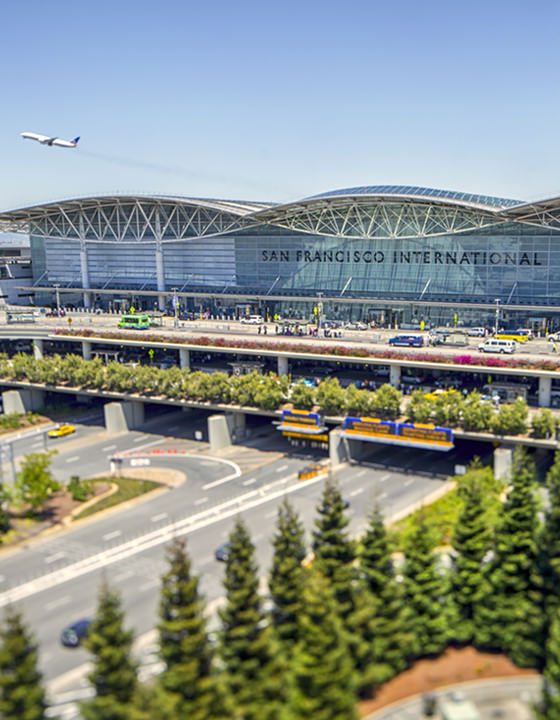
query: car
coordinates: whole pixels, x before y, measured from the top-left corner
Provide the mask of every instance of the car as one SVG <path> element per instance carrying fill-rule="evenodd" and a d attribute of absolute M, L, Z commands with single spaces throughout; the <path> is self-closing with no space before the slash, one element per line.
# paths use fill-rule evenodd
<path fill-rule="evenodd" d="M 71 624 L 62 631 L 60 640 L 62 645 L 66 647 L 78 647 L 89 635 L 90 626 L 93 620 L 85 618 Z"/>
<path fill-rule="evenodd" d="M 348 330 L 367 330 L 367 325 L 361 322 L 348 322 L 344 327 Z"/>
<path fill-rule="evenodd" d="M 258 315 L 249 315 L 251 316 L 246 316 L 240 319 L 242 324 L 260 325 L 264 323 L 264 319 L 262 316 Z"/>
<path fill-rule="evenodd" d="M 560 342 L 560 332 L 556 332 L 549 335 L 548 334 L 547 340 L 548 342 L 552 342 L 557 343 L 555 342 Z"/>
<path fill-rule="evenodd" d="M 389 345 L 397 346 L 412 347 L 422 347 L 424 344 L 424 340 L 422 336 L 408 335 L 399 335 L 393 337 L 389 339 Z"/>
<path fill-rule="evenodd" d="M 221 562 L 226 562 L 229 558 L 232 543 L 228 541 L 219 546 L 215 551 L 215 559 Z"/>
<path fill-rule="evenodd" d="M 66 313 L 64 309 L 62 308 L 58 309 L 54 308 L 46 312 L 45 315 L 47 317 L 65 317 Z"/>
<path fill-rule="evenodd" d="M 65 436 L 72 433 L 76 430 L 75 426 L 68 424 L 63 424 L 48 432 L 48 437 L 55 438 Z"/>
<path fill-rule="evenodd" d="M 482 327 L 475 327 L 473 328 L 469 328 L 467 331 L 468 336 L 475 337 L 485 337 L 486 335 L 486 329 Z"/>

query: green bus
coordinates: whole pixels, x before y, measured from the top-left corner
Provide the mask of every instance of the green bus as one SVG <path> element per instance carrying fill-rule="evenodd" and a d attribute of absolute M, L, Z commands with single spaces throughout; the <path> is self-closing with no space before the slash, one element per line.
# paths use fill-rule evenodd
<path fill-rule="evenodd" d="M 150 329 L 150 319 L 148 315 L 137 315 L 133 314 L 131 315 L 123 315 L 118 323 L 118 328 L 137 329 Z"/>

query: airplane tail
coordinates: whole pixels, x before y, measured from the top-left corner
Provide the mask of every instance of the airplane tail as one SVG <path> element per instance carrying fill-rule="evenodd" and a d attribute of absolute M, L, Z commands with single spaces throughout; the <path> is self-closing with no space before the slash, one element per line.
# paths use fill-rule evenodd
<path fill-rule="evenodd" d="M 74 138 L 72 142 L 76 145 L 77 145 L 79 140 L 80 140 L 80 136 L 76 136 L 78 137 Z"/>

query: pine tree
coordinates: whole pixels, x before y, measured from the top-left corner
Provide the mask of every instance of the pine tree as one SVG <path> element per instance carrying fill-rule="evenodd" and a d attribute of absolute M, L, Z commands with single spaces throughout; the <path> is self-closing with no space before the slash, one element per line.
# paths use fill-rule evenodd
<path fill-rule="evenodd" d="M 38 668 L 38 649 L 19 611 L 11 606 L 7 606 L 3 626 L 0 631 L 0 717 L 4 720 L 43 720 L 47 708 L 41 674 Z"/>
<path fill-rule="evenodd" d="M 549 502 L 545 517 L 545 521 L 540 544 L 541 546 L 543 581 L 547 609 L 549 616 L 560 604 L 558 589 L 560 585 L 560 451 L 556 451 L 554 462 L 548 472 L 546 481 L 549 493 Z"/>
<path fill-rule="evenodd" d="M 516 664 L 525 667 L 541 667 L 543 660 L 544 636 L 542 578 L 539 571 L 537 548 L 538 523 L 535 493 L 536 476 L 534 464 L 520 446 L 514 453 L 511 486 L 505 502 L 502 507 L 494 544 L 494 556 L 486 572 L 484 596 L 475 612 L 475 640 L 478 647 L 505 651 Z"/>
<path fill-rule="evenodd" d="M 344 504 L 338 484 L 330 477 L 325 484 L 321 503 L 318 508 L 319 517 L 315 521 L 316 528 L 313 533 L 313 542 L 312 546 L 315 556 L 315 563 L 331 587 L 343 622 L 352 610 L 352 583 L 355 575 L 353 565 L 355 558 L 355 547 L 346 530 L 349 521 L 344 512 Z"/>
<path fill-rule="evenodd" d="M 460 643 L 472 643 L 475 633 L 475 619 L 476 609 L 483 598 L 485 590 L 484 581 L 483 559 L 490 548 L 490 536 L 484 509 L 484 495 L 481 482 L 474 476 L 467 479 L 460 485 L 459 492 L 463 502 L 453 529 L 451 544 L 455 552 L 453 567 L 449 575 L 450 586 L 450 628 L 453 639 Z"/>
<path fill-rule="evenodd" d="M 124 616 L 119 595 L 108 587 L 104 580 L 100 589 L 96 615 L 90 627 L 90 633 L 85 645 L 93 655 L 93 670 L 88 677 L 95 690 L 95 696 L 82 704 L 81 710 L 85 720 L 129 720 L 135 717 L 133 701 L 137 684 L 136 665 L 131 655 L 133 632 L 124 630 Z"/>
<path fill-rule="evenodd" d="M 438 567 L 438 560 L 434 551 L 434 541 L 421 513 L 406 544 L 405 553 L 405 562 L 403 571 L 406 603 L 411 611 L 411 628 L 415 638 L 412 650 L 417 657 L 438 655 L 446 646 L 448 637 L 445 595 L 445 579 Z"/>
<path fill-rule="evenodd" d="M 220 611 L 222 625 L 220 651 L 225 673 L 225 681 L 232 707 L 232 715 L 247 720 L 275 720 L 279 715 L 285 692 L 282 674 L 283 667 L 276 655 L 271 628 L 265 625 L 265 617 L 258 592 L 259 583 L 254 555 L 254 548 L 245 524 L 238 519 L 230 536 L 230 550 L 226 566 L 224 584 L 226 595 L 226 604 Z"/>
<path fill-rule="evenodd" d="M 273 540 L 274 553 L 269 583 L 269 591 L 273 601 L 272 618 L 277 636 L 288 658 L 291 654 L 294 646 L 298 640 L 298 618 L 302 605 L 302 588 L 305 581 L 306 572 L 302 562 L 306 555 L 303 526 L 295 510 L 286 498 L 278 510 L 277 532 Z"/>
<path fill-rule="evenodd" d="M 166 666 L 159 678 L 159 684 L 164 693 L 162 704 L 172 709 L 171 717 L 187 717 L 191 720 L 207 720 L 217 715 L 217 686 L 212 669 L 212 654 L 206 629 L 206 620 L 204 616 L 204 603 L 198 591 L 198 577 L 191 575 L 191 562 L 186 550 L 186 541 L 176 539 L 168 549 L 169 570 L 163 575 L 159 614 L 159 655 Z"/>
<path fill-rule="evenodd" d="M 543 692 L 541 706 L 537 712 L 537 717 L 541 720 L 560 720 L 560 614 L 556 609 L 550 625 L 550 629 L 546 645 L 546 654 L 545 658 Z"/>
<path fill-rule="evenodd" d="M 327 581 L 315 569 L 303 591 L 303 611 L 300 616 L 300 641 L 294 654 L 292 665 L 292 681 L 285 717 L 294 720 L 352 720 L 357 719 L 355 684 L 350 653 L 345 640 L 345 634 Z"/>
<path fill-rule="evenodd" d="M 370 515 L 368 527 L 362 538 L 362 546 L 360 556 L 360 573 L 368 588 L 374 609 L 375 618 L 373 646 L 374 650 L 374 659 L 369 671 L 373 685 L 380 685 L 406 668 L 408 658 L 415 639 L 411 629 L 412 613 L 405 605 L 402 583 L 397 582 L 391 554 L 391 548 L 380 507 L 376 505 Z"/>

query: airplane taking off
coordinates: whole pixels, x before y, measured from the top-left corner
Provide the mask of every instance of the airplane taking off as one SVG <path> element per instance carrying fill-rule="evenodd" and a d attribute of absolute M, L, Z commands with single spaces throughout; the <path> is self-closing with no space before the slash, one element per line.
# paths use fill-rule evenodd
<path fill-rule="evenodd" d="M 73 148 L 77 147 L 78 142 L 80 138 L 79 136 L 70 141 L 31 132 L 22 132 L 21 135 L 24 139 L 30 139 L 49 146 L 55 146 Z"/>

